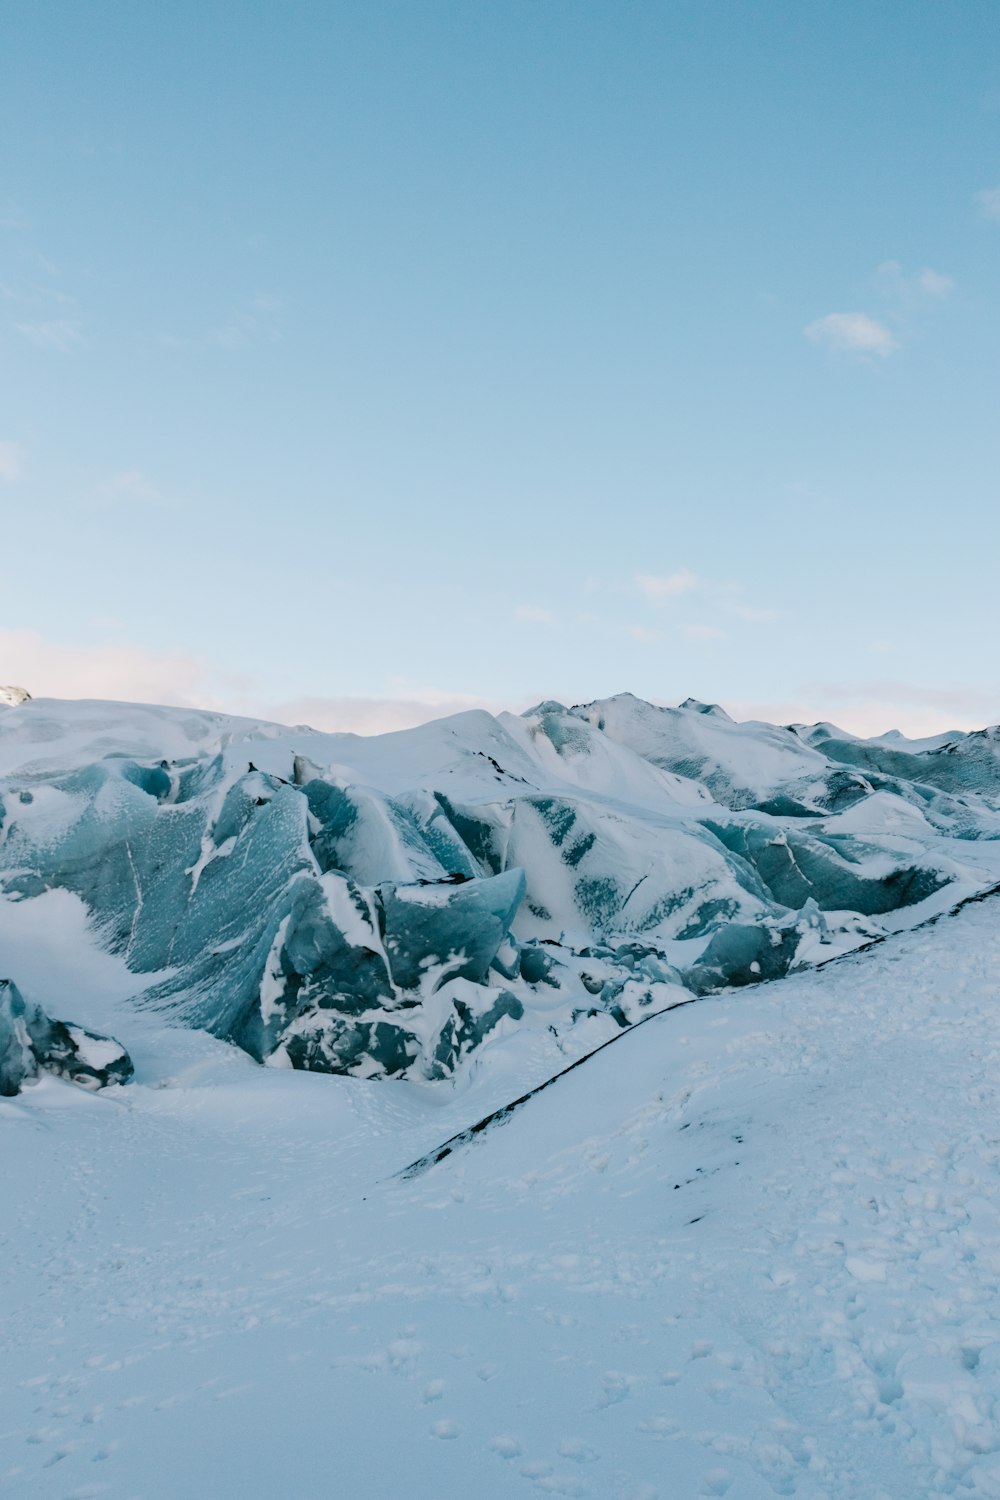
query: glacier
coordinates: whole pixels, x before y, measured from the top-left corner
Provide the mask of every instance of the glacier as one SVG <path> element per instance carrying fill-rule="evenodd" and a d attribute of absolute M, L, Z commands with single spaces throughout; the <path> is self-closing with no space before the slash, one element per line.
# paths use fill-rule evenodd
<path fill-rule="evenodd" d="M 414 729 L 370 738 L 331 734 L 192 710 L 9 696 L 0 712 L 0 894 L 28 904 L 57 889 L 80 899 L 102 944 L 141 979 L 132 1004 L 226 1039 L 270 1066 L 431 1082 L 456 1077 L 483 1048 L 516 1031 L 565 1058 L 580 1055 L 647 1015 L 725 988 L 770 980 L 932 918 L 1000 880 L 1000 730 L 908 742 L 897 734 L 862 741 L 832 726 L 737 724 L 720 708 L 689 699 L 676 708 L 657 707 L 626 694 L 575 707 L 547 701 L 521 715 L 466 712 Z"/>

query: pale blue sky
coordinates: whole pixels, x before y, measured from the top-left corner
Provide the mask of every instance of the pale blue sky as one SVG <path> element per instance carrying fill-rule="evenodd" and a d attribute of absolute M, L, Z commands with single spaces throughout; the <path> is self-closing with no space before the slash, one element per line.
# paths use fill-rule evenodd
<path fill-rule="evenodd" d="M 993 1 L 660 0 L 656 3 L 402 3 L 283 0 L 7 0 L 0 12 L 0 498 L 5 566 L 0 601 L 0 675 L 40 692 L 122 695 L 308 715 L 332 726 L 403 722 L 393 700 L 521 706 L 542 695 L 578 700 L 626 689 L 666 702 L 689 694 L 785 716 L 813 710 L 859 728 L 932 728 L 1000 720 L 997 589 L 1000 278 L 1000 13 Z"/>

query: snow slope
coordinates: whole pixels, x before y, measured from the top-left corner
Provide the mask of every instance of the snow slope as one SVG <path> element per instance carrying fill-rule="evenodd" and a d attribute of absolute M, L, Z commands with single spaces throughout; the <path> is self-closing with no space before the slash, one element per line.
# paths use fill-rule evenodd
<path fill-rule="evenodd" d="M 688 1004 L 630 1031 L 440 1165 L 408 1181 L 395 1175 L 409 1162 L 504 1100 L 507 1063 L 472 1068 L 467 1091 L 261 1069 L 239 1050 L 128 1002 L 137 977 L 90 940 L 79 898 L 59 890 L 18 905 L 0 900 L 0 944 L 28 991 L 52 1010 L 72 992 L 79 1022 L 120 1036 L 136 1063 L 136 1083 L 92 1095 L 50 1078 L 0 1106 L 0 1493 L 49 1500 L 199 1498 L 489 1500 L 555 1495 L 611 1500 L 700 1497 L 907 1500 L 1000 1495 L 1000 1051 L 998 902 L 993 898 L 822 969 Z"/>

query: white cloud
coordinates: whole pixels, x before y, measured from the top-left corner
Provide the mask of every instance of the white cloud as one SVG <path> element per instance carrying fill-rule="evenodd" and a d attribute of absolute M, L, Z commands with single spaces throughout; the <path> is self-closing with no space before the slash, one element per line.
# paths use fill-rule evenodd
<path fill-rule="evenodd" d="M 884 357 L 890 355 L 899 345 L 887 325 L 862 312 L 839 312 L 827 315 L 806 326 L 803 331 L 806 337 L 815 343 L 835 351 L 846 351 L 864 354 L 874 354 Z"/>
<path fill-rule="evenodd" d="M 35 323 L 16 323 L 17 331 L 38 347 L 64 353 L 70 352 L 81 339 L 81 324 L 65 318 Z"/>
<path fill-rule="evenodd" d="M 637 574 L 635 581 L 638 589 L 652 604 L 663 605 L 670 599 L 691 591 L 697 588 L 699 580 L 693 572 L 683 569 L 668 575 Z"/>
<path fill-rule="evenodd" d="M 955 291 L 955 282 L 951 276 L 926 266 L 911 275 L 906 274 L 901 263 L 896 260 L 889 260 L 879 265 L 877 272 L 881 285 L 895 296 L 911 302 L 923 298 L 935 300 L 945 300 Z"/>
<path fill-rule="evenodd" d="M 955 282 L 949 275 L 935 271 L 928 267 L 924 267 L 917 275 L 916 280 L 920 290 L 930 297 L 938 299 L 944 299 L 951 295 L 955 287 Z"/>
<path fill-rule="evenodd" d="M 990 220 L 1000 220 L 1000 183 L 996 186 L 981 190 L 975 194 L 975 200 L 982 215 Z"/>
<path fill-rule="evenodd" d="M 551 611 L 542 607 L 530 605 L 518 605 L 514 611 L 514 619 L 521 623 L 530 623 L 546 625 L 553 625 L 554 617 Z"/>
<path fill-rule="evenodd" d="M 23 469 L 23 456 L 22 451 L 18 444 L 8 440 L 0 440 L 0 482 L 11 483 L 17 480 L 21 476 Z"/>
<path fill-rule="evenodd" d="M 106 481 L 96 487 L 95 493 L 100 500 L 111 503 L 132 500 L 149 504 L 156 503 L 160 498 L 160 493 L 156 486 L 139 470 L 134 468 L 119 472 Z"/>
<path fill-rule="evenodd" d="M 708 641 L 724 638 L 725 632 L 716 626 L 698 623 L 693 623 L 682 625 L 681 631 L 689 639 Z"/>
<path fill-rule="evenodd" d="M 642 625 L 636 624 L 628 627 L 628 633 L 637 641 L 644 644 L 652 644 L 658 641 L 662 638 L 662 633 L 657 630 L 648 628 Z"/>

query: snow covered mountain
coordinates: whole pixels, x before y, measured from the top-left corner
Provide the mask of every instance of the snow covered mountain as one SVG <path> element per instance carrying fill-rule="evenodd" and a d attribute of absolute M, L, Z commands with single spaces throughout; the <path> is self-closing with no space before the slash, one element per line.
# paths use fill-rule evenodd
<path fill-rule="evenodd" d="M 331 1072 L 432 1080 L 454 1075 L 472 1055 L 514 1034 L 548 1060 L 581 1055 L 646 1015 L 720 988 L 778 977 L 940 912 L 1000 880 L 1000 730 L 909 743 L 897 734 L 863 742 L 830 726 L 735 724 L 721 709 L 690 700 L 664 709 L 625 695 L 573 708 L 546 702 L 522 716 L 469 712 L 400 733 L 365 739 L 178 709 L 28 699 L 0 709 L 0 891 L 14 902 L 62 889 L 82 901 L 102 943 L 141 978 L 133 1004 L 200 1026 L 273 1064 Z M 0 976 L 31 992 L 0 958 Z"/>

